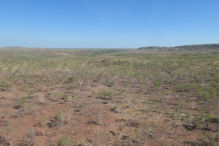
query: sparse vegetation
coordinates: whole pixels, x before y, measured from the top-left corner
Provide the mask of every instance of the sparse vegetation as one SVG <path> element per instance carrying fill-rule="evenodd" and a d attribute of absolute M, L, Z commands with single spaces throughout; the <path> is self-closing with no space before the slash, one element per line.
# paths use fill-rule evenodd
<path fill-rule="evenodd" d="M 107 100 L 112 100 L 114 95 L 113 91 L 112 91 L 105 89 L 100 91 L 98 96 L 102 99 Z"/>
<path fill-rule="evenodd" d="M 59 143 L 56 145 L 61 146 L 66 146 L 70 145 L 70 140 L 68 136 L 64 136 L 60 138 L 57 143 Z"/>
<path fill-rule="evenodd" d="M 4 106 L 3 105 L 3 102 L 1 100 L 0 102 L 0 107 Z"/>
<path fill-rule="evenodd" d="M 0 138 L 3 137 L 6 142 L 9 138 L 14 146 L 22 140 L 26 142 L 29 133 L 28 129 L 33 129 L 34 133 L 35 145 L 74 145 L 70 138 L 77 139 L 78 145 L 202 145 L 217 145 L 218 141 L 219 107 L 218 109 L 219 97 L 219 76 L 218 72 L 219 64 L 219 55 L 218 50 L 207 49 L 195 50 L 158 50 L 154 49 L 144 50 L 48 50 L 38 49 L 20 50 L 0 49 Z"/>
<path fill-rule="evenodd" d="M 63 116 L 64 118 L 63 113 L 64 112 L 58 112 L 55 116 L 56 119 L 59 120 L 63 120 Z"/>
<path fill-rule="evenodd" d="M 25 97 L 20 99 L 19 98 L 18 103 L 23 107 L 25 107 L 28 101 L 28 97 Z"/>

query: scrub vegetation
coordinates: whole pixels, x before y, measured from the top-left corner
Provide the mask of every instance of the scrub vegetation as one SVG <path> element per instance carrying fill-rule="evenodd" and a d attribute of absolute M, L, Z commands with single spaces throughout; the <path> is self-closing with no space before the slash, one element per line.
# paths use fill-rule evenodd
<path fill-rule="evenodd" d="M 149 145 L 219 145 L 219 50 L 210 49 L 176 50 L 149 49 L 145 50 L 73 50 L 37 49 L 9 49 L 0 49 L 0 145 L 57 145 L 61 146 L 78 145 Z"/>

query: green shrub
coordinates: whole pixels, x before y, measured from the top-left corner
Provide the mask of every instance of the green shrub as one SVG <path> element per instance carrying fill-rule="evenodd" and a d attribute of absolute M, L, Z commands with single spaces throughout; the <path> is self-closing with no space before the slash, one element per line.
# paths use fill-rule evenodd
<path fill-rule="evenodd" d="M 60 112 L 56 114 L 55 117 L 57 120 L 62 120 L 63 116 L 63 114 L 64 113 Z"/>
<path fill-rule="evenodd" d="M 4 106 L 3 105 L 3 102 L 1 100 L 0 102 L 0 107 Z"/>
<path fill-rule="evenodd" d="M 72 96 L 70 96 L 65 94 L 63 97 L 65 100 L 70 101 L 72 100 Z"/>
<path fill-rule="evenodd" d="M 215 88 L 211 86 L 207 87 L 204 87 L 200 88 L 200 96 L 205 99 L 209 99 L 217 97 L 217 92 Z"/>
<path fill-rule="evenodd" d="M 28 97 L 26 97 L 19 99 L 18 102 L 22 107 L 26 106 L 26 104 L 28 101 Z"/>
<path fill-rule="evenodd" d="M 112 100 L 113 98 L 114 93 L 112 91 L 104 89 L 105 90 L 101 90 L 99 93 L 99 97 L 102 99 L 107 100 Z"/>
<path fill-rule="evenodd" d="M 70 140 L 68 136 L 64 136 L 60 138 L 57 143 L 58 146 L 66 146 L 70 144 Z"/>
<path fill-rule="evenodd" d="M 68 78 L 66 82 L 74 82 L 75 81 L 75 77 L 73 76 L 72 76 Z"/>

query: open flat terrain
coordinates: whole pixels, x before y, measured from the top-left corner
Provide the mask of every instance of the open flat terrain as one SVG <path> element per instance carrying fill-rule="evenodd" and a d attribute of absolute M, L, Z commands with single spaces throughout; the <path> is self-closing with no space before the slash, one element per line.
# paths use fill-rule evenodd
<path fill-rule="evenodd" d="M 219 145 L 219 50 L 210 49 L 180 50 L 111 50 L 68 50 L 24 49 L 9 49 L 0 49 L 0 145 L 7 146 L 30 146 L 34 145 L 43 146 L 56 145 L 61 146 L 82 145 L 86 146 L 93 145 L 99 146 L 110 145 L 119 145 L 124 146 L 129 145 L 138 146 L 149 145 L 147 146 L 157 145 L 168 146 L 173 145 L 177 146 L 184 145 L 198 146 L 199 145 Z"/>

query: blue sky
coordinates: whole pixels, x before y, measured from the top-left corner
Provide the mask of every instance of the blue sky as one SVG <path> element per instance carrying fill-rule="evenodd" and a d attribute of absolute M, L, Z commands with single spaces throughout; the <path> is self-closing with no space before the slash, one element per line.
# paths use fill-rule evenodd
<path fill-rule="evenodd" d="M 219 0 L 0 0 L 0 46 L 18 46 L 41 47 L 88 48 L 133 48 L 143 46 L 151 46 L 155 45 L 168 46 L 191 44 L 219 43 Z"/>

